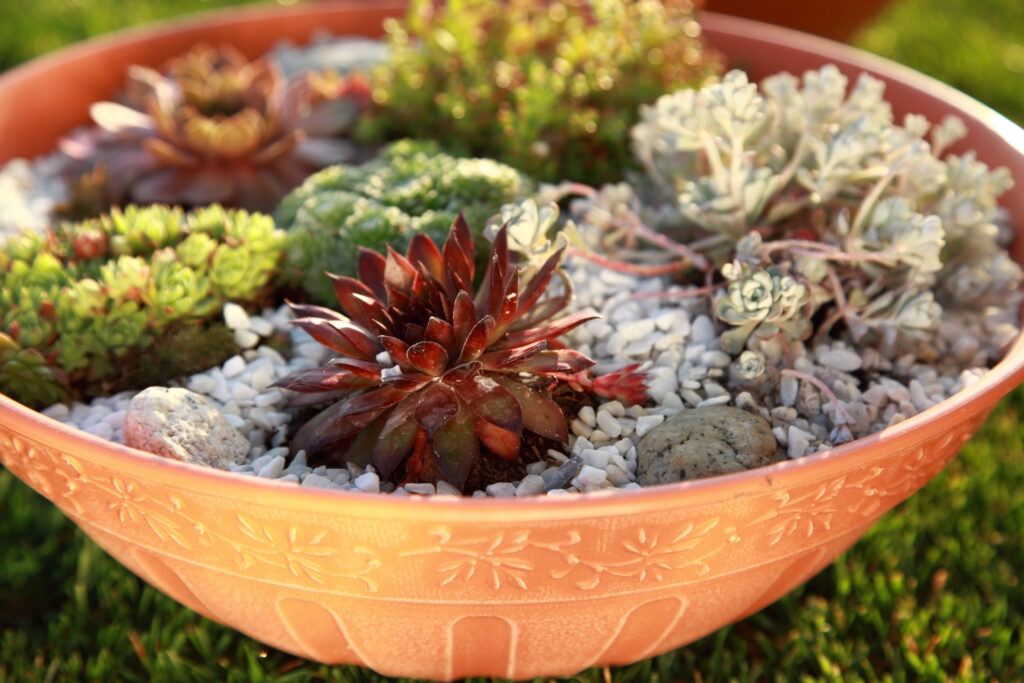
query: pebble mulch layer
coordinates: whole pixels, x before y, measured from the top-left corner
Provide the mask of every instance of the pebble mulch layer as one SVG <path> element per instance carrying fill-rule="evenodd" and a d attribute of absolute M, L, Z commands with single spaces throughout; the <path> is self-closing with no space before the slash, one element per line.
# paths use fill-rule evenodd
<path fill-rule="evenodd" d="M 922 354 L 937 360 L 926 364 L 912 354 L 890 360 L 872 349 L 860 353 L 840 342 L 795 347 L 794 373 L 775 378 L 770 392 L 730 388 L 731 357 L 721 350 L 718 325 L 710 316 L 707 298 L 693 296 L 662 278 L 643 278 L 609 270 L 575 258 L 566 265 L 577 291 L 574 310 L 592 309 L 604 316 L 574 330 L 565 341 L 597 360 L 596 373 L 611 372 L 636 361 L 648 372 L 648 406 L 626 406 L 614 400 L 582 408 L 570 418 L 571 442 L 564 451 L 549 450 L 545 461 L 529 464 L 524 479 L 492 484 L 472 496 L 506 497 L 593 491 L 608 488 L 636 489 L 637 442 L 652 429 L 682 410 L 727 404 L 756 413 L 770 422 L 781 457 L 797 458 L 896 424 L 938 403 L 977 380 L 1017 330 L 1011 312 L 969 317 L 952 314 Z M 458 494 L 451 484 L 411 484 L 396 488 L 369 467 L 310 467 L 301 453 L 289 460 L 287 445 L 291 415 L 287 392 L 272 384 L 292 372 L 326 363 L 329 351 L 289 323 L 291 312 L 285 307 L 250 316 L 237 305 L 227 304 L 223 315 L 242 351 L 219 367 L 190 377 L 182 385 L 213 400 L 234 427 L 250 441 L 250 461 L 231 469 L 239 474 L 312 487 L 398 495 Z M 54 405 L 43 413 L 88 432 L 122 443 L 124 413 L 134 393 L 125 392 L 90 404 Z M 292 348 L 287 356 L 263 342 L 283 330 L 290 335 Z M 760 348 L 770 358 L 782 350 L 767 342 Z"/>

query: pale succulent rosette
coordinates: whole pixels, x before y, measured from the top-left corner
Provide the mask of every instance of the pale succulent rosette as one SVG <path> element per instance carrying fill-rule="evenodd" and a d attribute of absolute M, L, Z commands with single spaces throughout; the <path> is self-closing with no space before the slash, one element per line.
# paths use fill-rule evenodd
<path fill-rule="evenodd" d="M 307 74 L 287 80 L 267 57 L 251 62 L 231 47 L 198 46 L 182 56 L 172 60 L 160 71 L 137 65 L 130 68 L 122 103 L 100 101 L 89 110 L 96 127 L 75 133 L 59 145 L 78 171 L 102 165 L 108 175 L 111 195 L 119 202 L 209 204 L 214 202 L 256 210 L 271 210 L 280 198 L 314 171 L 327 165 L 359 159 L 358 147 L 339 136 L 349 129 L 369 102 L 368 85 L 357 75 L 339 77 L 326 74 Z"/>

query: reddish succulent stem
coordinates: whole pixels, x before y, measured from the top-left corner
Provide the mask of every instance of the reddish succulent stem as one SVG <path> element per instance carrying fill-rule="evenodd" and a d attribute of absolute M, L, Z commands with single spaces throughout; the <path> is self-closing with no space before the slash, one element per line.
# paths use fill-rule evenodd
<path fill-rule="evenodd" d="M 685 245 L 675 241 L 647 226 L 634 212 L 630 210 L 627 229 L 643 239 L 670 252 L 681 256 L 695 267 L 701 270 L 708 270 L 711 266 L 703 256 Z M 585 184 L 573 182 L 565 182 L 558 186 L 561 196 L 576 194 L 593 200 L 598 194 L 597 190 Z"/>
<path fill-rule="evenodd" d="M 576 247 L 570 246 L 568 251 L 570 255 L 579 256 L 611 270 L 644 277 L 652 277 L 673 274 L 686 269 L 690 264 L 685 261 L 676 261 L 662 265 L 646 266 L 616 260 Z"/>
<path fill-rule="evenodd" d="M 834 393 L 826 384 L 813 375 L 789 368 L 780 370 L 780 374 L 792 376 L 798 380 L 807 381 L 823 392 L 835 408 L 837 415 L 841 415 L 845 419 L 847 424 L 852 423 L 852 418 L 849 414 L 843 407 Z"/>
<path fill-rule="evenodd" d="M 631 298 L 638 299 L 651 299 L 655 298 L 662 299 L 675 299 L 692 298 L 712 294 L 725 286 L 725 282 L 712 285 L 680 291 L 660 292 L 638 293 L 633 294 Z"/>

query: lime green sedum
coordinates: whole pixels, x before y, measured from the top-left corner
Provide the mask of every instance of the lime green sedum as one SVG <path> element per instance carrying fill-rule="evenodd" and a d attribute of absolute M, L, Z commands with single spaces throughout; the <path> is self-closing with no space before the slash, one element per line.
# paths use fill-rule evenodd
<path fill-rule="evenodd" d="M 226 301 L 251 302 L 268 285 L 280 259 L 283 236 L 269 216 L 225 209 L 215 204 L 186 214 L 178 208 L 130 206 L 84 222 L 63 224 L 46 235 L 24 233 L 0 247 L 0 391 L 30 406 L 41 407 L 80 393 L 86 394 L 127 377 L 143 375 L 136 366 L 146 365 L 141 352 L 160 344 L 184 328 L 199 327 L 217 316 Z M 160 367 L 173 375 L 176 366 L 172 359 Z"/>

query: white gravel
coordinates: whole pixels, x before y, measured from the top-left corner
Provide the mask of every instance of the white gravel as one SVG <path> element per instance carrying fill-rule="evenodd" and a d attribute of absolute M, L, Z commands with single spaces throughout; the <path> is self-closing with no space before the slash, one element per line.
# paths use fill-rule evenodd
<path fill-rule="evenodd" d="M 66 183 L 58 175 L 59 160 L 57 153 L 30 161 L 20 158 L 10 160 L 0 168 L 0 243 L 24 230 L 42 232 L 51 226 L 53 212 L 56 206 L 67 199 Z"/>

